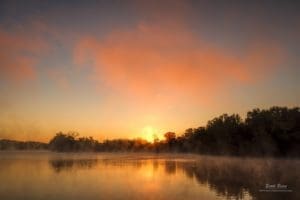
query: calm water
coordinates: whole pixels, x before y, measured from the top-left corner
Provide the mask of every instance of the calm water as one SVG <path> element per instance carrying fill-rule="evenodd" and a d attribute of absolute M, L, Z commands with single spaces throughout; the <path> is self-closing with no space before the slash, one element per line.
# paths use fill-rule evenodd
<path fill-rule="evenodd" d="M 300 173 L 300 164 L 299 160 L 269 159 L 245 159 L 225 157 L 218 157 L 183 155 L 124 154 L 72 154 L 41 152 L 0 152 L 0 199 L 44 199 L 147 199 L 219 199 L 299 199 Z M 266 184 L 281 184 L 281 187 L 287 187 L 283 192 L 281 188 L 266 188 Z"/>

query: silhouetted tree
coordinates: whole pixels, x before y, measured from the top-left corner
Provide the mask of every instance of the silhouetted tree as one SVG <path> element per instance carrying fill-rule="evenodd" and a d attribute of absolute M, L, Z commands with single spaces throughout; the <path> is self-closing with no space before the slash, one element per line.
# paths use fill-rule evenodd
<path fill-rule="evenodd" d="M 24 141 L 19 141 L 3 139 L 1 140 L 0 141 L 0 150 L 44 150 L 48 149 L 48 144 L 40 142 L 28 141 L 22 142 Z"/>
<path fill-rule="evenodd" d="M 49 147 L 51 150 L 58 151 L 74 151 L 76 150 L 75 137 L 78 135 L 75 133 L 71 133 L 65 134 L 61 132 L 58 132 L 55 137 L 51 139 L 49 143 Z"/>
<path fill-rule="evenodd" d="M 176 134 L 173 132 L 168 132 L 164 134 L 164 135 L 166 142 L 168 145 L 169 150 L 174 150 L 175 145 L 176 141 Z"/>
<path fill-rule="evenodd" d="M 271 156 L 299 156 L 300 152 L 300 112 L 298 107 L 293 108 L 281 107 L 272 107 L 269 109 L 254 109 L 247 113 L 247 118 L 243 121 L 239 115 L 235 114 L 230 115 L 224 114 L 209 121 L 205 127 L 193 128 L 189 128 L 181 135 L 177 137 L 174 132 L 168 132 L 164 134 L 165 140 L 159 141 L 156 136 L 153 143 L 142 139 L 122 139 L 106 140 L 102 142 L 98 142 L 91 137 L 83 137 L 77 138 L 78 134 L 74 133 L 65 134 L 60 132 L 49 142 L 49 149 L 56 151 L 141 151 L 152 151 L 159 152 L 170 151 L 189 152 L 205 154 L 226 155 Z M 6 145 L 4 141 L 0 146 L 1 150 Z"/>

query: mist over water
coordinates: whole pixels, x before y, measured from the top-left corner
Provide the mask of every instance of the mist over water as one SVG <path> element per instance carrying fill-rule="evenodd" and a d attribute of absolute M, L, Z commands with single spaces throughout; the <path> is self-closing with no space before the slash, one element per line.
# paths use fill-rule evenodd
<path fill-rule="evenodd" d="M 0 199 L 122 199 L 248 199 L 299 199 L 300 171 L 300 160 L 257 158 L 246 158 L 201 156 L 180 154 L 152 154 L 130 153 L 76 153 L 28 152 L 0 152 Z M 263 191 L 267 185 L 278 184 L 287 185 L 287 191 Z"/>

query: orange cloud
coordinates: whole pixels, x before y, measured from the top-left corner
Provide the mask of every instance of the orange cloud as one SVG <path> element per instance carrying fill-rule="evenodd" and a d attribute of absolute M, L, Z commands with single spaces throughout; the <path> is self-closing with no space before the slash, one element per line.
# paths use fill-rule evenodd
<path fill-rule="evenodd" d="M 239 83 L 248 83 L 256 81 L 266 73 L 270 73 L 277 64 L 281 62 L 281 51 L 276 45 L 265 42 L 258 45 L 254 43 L 243 52 L 238 55 L 232 51 L 222 49 L 212 45 L 204 40 L 201 36 L 194 34 L 181 24 L 175 25 L 175 24 L 164 26 L 164 24 L 154 25 L 142 23 L 132 30 L 120 30 L 113 32 L 102 39 L 98 39 L 91 37 L 84 37 L 78 43 L 74 51 L 74 59 L 76 64 L 93 67 L 95 78 L 99 80 L 107 86 L 111 88 L 137 98 L 142 97 L 142 98 L 153 99 L 158 96 L 168 100 L 175 98 L 188 98 L 205 99 L 212 95 L 217 89 L 222 87 L 231 81 L 235 81 Z"/>

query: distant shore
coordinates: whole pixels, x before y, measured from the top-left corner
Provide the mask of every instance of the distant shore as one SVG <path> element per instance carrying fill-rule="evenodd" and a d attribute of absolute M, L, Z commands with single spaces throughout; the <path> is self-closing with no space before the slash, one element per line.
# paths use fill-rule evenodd
<path fill-rule="evenodd" d="M 247 116 L 244 120 L 237 114 L 228 115 L 224 114 L 209 121 L 205 127 L 191 128 L 187 129 L 183 134 L 178 136 L 173 132 L 167 132 L 164 134 L 165 140 L 160 140 L 154 136 L 153 143 L 141 138 L 135 139 L 115 139 L 100 141 L 93 139 L 93 137 L 80 137 L 78 133 L 74 132 L 65 133 L 61 132 L 57 133 L 48 143 L 29 141 L 25 142 L 5 139 L 0 140 L 0 150 L 47 150 L 57 152 L 113 152 L 172 153 L 179 153 L 222 156 L 253 157 L 281 157 L 285 158 L 300 157 L 300 107 L 291 108 L 274 106 L 268 109 L 257 109 L 247 112 Z"/>

